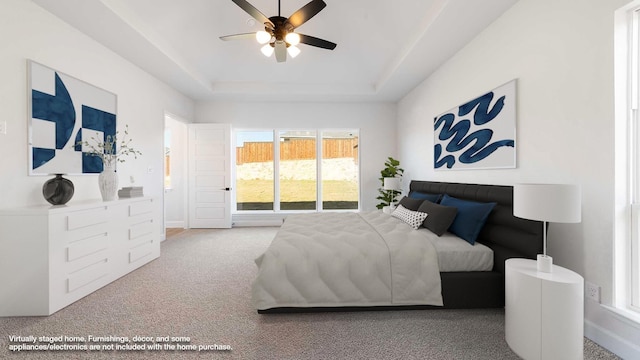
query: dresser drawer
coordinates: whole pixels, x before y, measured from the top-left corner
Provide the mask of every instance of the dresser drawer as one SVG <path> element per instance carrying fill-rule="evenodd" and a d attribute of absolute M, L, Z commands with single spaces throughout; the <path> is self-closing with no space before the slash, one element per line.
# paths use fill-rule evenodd
<path fill-rule="evenodd" d="M 134 264 L 138 262 L 142 262 L 153 254 L 154 249 L 154 245 L 153 241 L 149 241 L 141 244 L 134 248 L 129 249 L 129 255 L 128 259 L 130 264 Z"/>
<path fill-rule="evenodd" d="M 66 230 L 73 230 L 94 225 L 109 222 L 109 216 L 107 207 L 100 207 L 82 211 L 72 212 L 66 215 L 67 223 Z"/>
<path fill-rule="evenodd" d="M 105 231 L 96 235 L 77 241 L 72 242 L 67 245 L 66 262 L 73 262 L 88 256 L 105 250 L 109 248 L 109 236 Z"/>
<path fill-rule="evenodd" d="M 154 205 L 152 200 L 145 200 L 147 201 L 142 201 L 136 202 L 129 204 L 129 209 L 128 216 L 130 217 L 134 217 L 143 214 L 148 214 L 152 213 L 153 209 L 153 205 Z"/>
<path fill-rule="evenodd" d="M 135 240 L 143 237 L 146 235 L 152 234 L 154 230 L 153 228 L 154 224 L 152 220 L 148 220 L 150 221 L 146 221 L 131 225 L 129 229 L 129 233 L 128 240 Z"/>
<path fill-rule="evenodd" d="M 67 292 L 70 293 L 74 292 L 91 283 L 95 282 L 108 275 L 110 271 L 109 266 L 110 264 L 107 258 L 94 263 L 93 263 L 88 266 L 69 274 L 67 281 Z"/>
<path fill-rule="evenodd" d="M 72 250 L 71 255 L 76 256 L 73 260 L 66 260 L 63 264 L 59 264 L 62 274 L 68 275 L 89 267 L 96 263 L 103 261 L 108 261 L 112 256 L 113 251 L 111 249 L 107 248 L 100 249 L 92 252 L 87 252 L 91 247 L 79 250 L 73 251 Z M 67 259 L 69 255 L 69 248 L 67 248 Z"/>
<path fill-rule="evenodd" d="M 58 231 L 54 231 L 56 239 L 51 245 L 54 248 L 61 246 L 66 247 L 75 242 L 82 242 L 88 239 L 103 236 L 109 233 L 112 228 L 107 221 L 103 223 L 100 223 L 89 226 L 78 228 L 71 230 L 63 230 L 58 227 Z"/>

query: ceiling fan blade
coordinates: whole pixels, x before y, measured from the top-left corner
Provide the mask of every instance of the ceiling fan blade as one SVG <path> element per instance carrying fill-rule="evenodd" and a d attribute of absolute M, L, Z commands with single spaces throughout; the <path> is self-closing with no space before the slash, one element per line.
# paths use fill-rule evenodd
<path fill-rule="evenodd" d="M 332 42 L 311 36 L 298 33 L 300 37 L 300 43 L 302 43 L 313 46 L 326 49 L 332 50 L 336 48 L 337 44 L 336 44 Z"/>
<path fill-rule="evenodd" d="M 276 41 L 275 46 L 275 54 L 277 62 L 285 62 L 287 57 L 287 50 L 286 45 L 284 41 Z"/>
<path fill-rule="evenodd" d="M 247 1 L 245 0 L 232 0 L 233 2 L 254 18 L 264 24 L 270 24 L 272 28 L 274 27 L 273 22 L 256 8 Z"/>
<path fill-rule="evenodd" d="M 229 35 L 218 37 L 222 40 L 227 41 L 232 40 L 247 39 L 251 39 L 251 38 L 255 39 L 256 35 L 255 31 L 252 33 L 245 33 Z"/>
<path fill-rule="evenodd" d="M 321 11 L 325 6 L 326 8 L 326 3 L 322 0 L 313 0 L 295 12 L 287 19 L 286 23 L 291 25 L 294 29 L 300 26 Z"/>

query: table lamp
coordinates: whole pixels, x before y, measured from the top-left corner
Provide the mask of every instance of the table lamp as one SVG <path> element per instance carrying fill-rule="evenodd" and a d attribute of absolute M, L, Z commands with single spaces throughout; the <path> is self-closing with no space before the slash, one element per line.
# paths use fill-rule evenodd
<path fill-rule="evenodd" d="M 513 215 L 525 219 L 543 221 L 543 254 L 537 254 L 537 270 L 541 272 L 552 272 L 552 268 L 553 262 L 552 257 L 547 255 L 547 222 L 573 223 L 577 223 L 581 221 L 581 196 L 580 187 L 576 185 L 564 184 L 518 184 L 514 186 L 513 203 Z"/>

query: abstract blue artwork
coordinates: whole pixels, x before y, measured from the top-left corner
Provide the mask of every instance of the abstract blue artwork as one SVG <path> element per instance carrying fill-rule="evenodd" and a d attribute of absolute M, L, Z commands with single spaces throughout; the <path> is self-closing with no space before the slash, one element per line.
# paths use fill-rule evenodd
<path fill-rule="evenodd" d="M 516 150 L 515 146 L 516 124 L 516 79 L 505 84 L 483 95 L 478 97 L 434 118 L 434 169 L 441 170 L 483 169 L 496 168 L 516 168 Z"/>
<path fill-rule="evenodd" d="M 92 142 L 92 137 L 102 142 L 107 135 L 116 135 L 117 96 L 114 94 L 32 61 L 28 61 L 30 98 L 29 131 L 29 175 L 65 174 L 85 174 L 100 173 L 103 168 L 99 157 L 89 155 L 88 150 L 77 144 L 84 140 Z"/>

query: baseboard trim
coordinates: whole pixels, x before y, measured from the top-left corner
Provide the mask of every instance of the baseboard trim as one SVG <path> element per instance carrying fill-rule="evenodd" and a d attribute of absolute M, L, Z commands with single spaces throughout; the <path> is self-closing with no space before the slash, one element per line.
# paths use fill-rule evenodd
<path fill-rule="evenodd" d="M 234 221 L 232 226 L 235 227 L 278 227 L 282 225 L 282 221 L 280 220 L 264 220 L 260 221 L 252 220 L 241 220 L 239 221 Z"/>
<path fill-rule="evenodd" d="M 584 324 L 584 333 L 586 337 L 620 357 L 624 359 L 640 359 L 640 348 L 636 345 L 630 342 L 616 334 L 590 321 L 585 319 Z"/>
<path fill-rule="evenodd" d="M 179 228 L 186 229 L 184 221 L 166 221 L 165 223 L 165 227 L 168 228 Z"/>
<path fill-rule="evenodd" d="M 285 214 L 278 214 L 274 213 L 268 214 L 245 213 L 243 214 L 232 214 L 232 225 L 233 227 L 274 226 L 281 226 L 283 222 L 287 215 Z"/>

